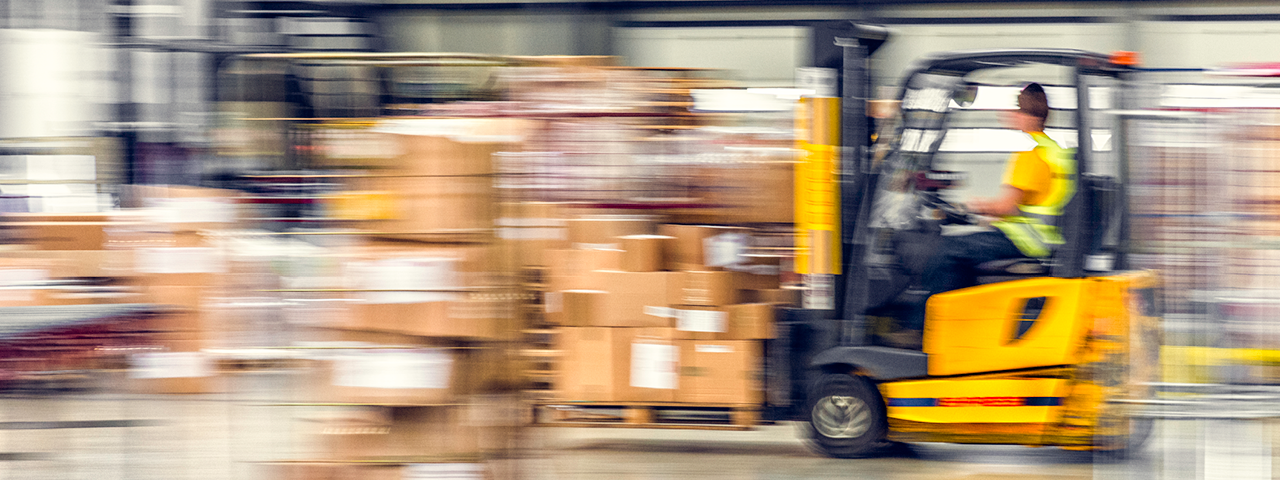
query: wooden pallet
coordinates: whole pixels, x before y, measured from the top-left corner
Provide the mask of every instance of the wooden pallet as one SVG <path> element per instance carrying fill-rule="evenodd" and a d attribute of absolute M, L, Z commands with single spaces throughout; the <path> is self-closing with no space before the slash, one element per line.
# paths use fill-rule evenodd
<path fill-rule="evenodd" d="M 761 424 L 760 405 L 657 403 L 627 402 L 609 403 L 579 402 L 549 403 L 538 405 L 535 420 L 539 425 L 561 427 L 647 428 L 658 429 L 740 430 L 750 430 Z"/>

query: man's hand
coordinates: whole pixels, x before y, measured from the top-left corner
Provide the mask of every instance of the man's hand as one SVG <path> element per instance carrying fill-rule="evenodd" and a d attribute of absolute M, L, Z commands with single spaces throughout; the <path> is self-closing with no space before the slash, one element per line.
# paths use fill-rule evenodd
<path fill-rule="evenodd" d="M 966 204 L 970 211 L 974 213 L 987 216 L 1000 217 L 1013 215 L 1017 215 L 1019 211 L 1017 206 L 1023 198 L 1024 194 L 1022 190 L 1008 185 L 1002 185 L 998 196 L 990 198 L 977 198 L 971 200 Z"/>

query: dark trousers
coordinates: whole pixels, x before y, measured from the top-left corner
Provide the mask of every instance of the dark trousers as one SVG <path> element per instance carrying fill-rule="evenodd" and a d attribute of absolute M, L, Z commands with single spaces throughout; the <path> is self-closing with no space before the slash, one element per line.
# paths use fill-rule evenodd
<path fill-rule="evenodd" d="M 995 260 L 1026 257 L 1001 231 L 988 231 L 959 236 L 944 236 L 937 252 L 926 265 L 923 275 L 922 287 L 927 293 L 914 308 L 907 327 L 918 330 L 923 329 L 925 317 L 925 306 L 928 296 L 974 285 L 978 275 L 976 268 L 979 264 Z"/>

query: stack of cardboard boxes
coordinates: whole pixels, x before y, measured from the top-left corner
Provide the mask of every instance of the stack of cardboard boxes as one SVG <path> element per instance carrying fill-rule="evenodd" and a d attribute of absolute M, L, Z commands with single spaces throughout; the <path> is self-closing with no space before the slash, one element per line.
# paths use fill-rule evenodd
<path fill-rule="evenodd" d="M 518 125 L 507 121 L 427 119 L 390 123 L 382 130 L 399 152 L 370 177 L 355 180 L 354 189 L 377 194 L 393 204 L 393 217 L 360 224 L 368 233 L 351 245 L 328 249 L 339 272 L 320 286 L 337 289 L 346 305 L 331 316 L 303 320 L 308 326 L 308 345 L 316 346 L 316 364 L 306 388 L 306 402 L 349 406 L 344 413 L 320 423 L 312 437 L 320 447 L 317 457 L 333 463 L 287 464 L 277 476 L 291 478 L 319 468 L 330 478 L 365 478 L 370 475 L 387 475 L 392 478 L 445 462 L 479 462 L 488 451 L 500 448 L 498 431 L 517 427 L 514 421 L 480 425 L 474 420 L 486 417 L 477 395 L 498 395 L 517 386 L 505 342 L 517 331 L 509 278 L 491 231 L 500 209 L 493 190 L 491 155 L 518 137 Z"/>
<path fill-rule="evenodd" d="M 135 208 L 103 213 L 73 214 L 16 214 L 5 216 L 4 225 L 12 246 L 4 255 L 44 269 L 41 280 L 75 279 L 100 286 L 95 290 L 49 287 L 40 290 L 34 305 L 56 305 L 107 303 L 146 303 L 164 307 L 167 313 L 150 317 L 147 339 L 138 339 L 140 352 L 131 357 L 129 388 L 146 393 L 205 393 L 219 391 L 225 387 L 205 349 L 212 347 L 230 326 L 213 301 L 230 288 L 225 263 L 215 240 L 216 232 L 232 227 L 238 218 L 235 194 L 225 191 L 192 187 L 150 186 L 129 188 L 128 196 Z"/>
<path fill-rule="evenodd" d="M 548 321 L 559 326 L 559 345 L 563 352 L 558 398 L 565 401 L 720 404 L 725 405 L 749 405 L 761 402 L 762 340 L 773 338 L 774 303 L 747 303 L 747 298 L 768 299 L 781 298 L 778 271 L 751 273 L 745 253 L 752 231 L 742 227 L 657 224 L 649 217 L 594 217 L 568 220 L 569 235 L 575 248 L 548 252 L 550 285 L 545 304 Z"/>

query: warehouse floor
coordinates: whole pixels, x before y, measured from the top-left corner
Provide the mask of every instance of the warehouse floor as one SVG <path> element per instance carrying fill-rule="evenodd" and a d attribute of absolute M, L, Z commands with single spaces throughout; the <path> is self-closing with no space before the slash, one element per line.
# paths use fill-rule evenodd
<path fill-rule="evenodd" d="M 811 478 L 1064 480 L 1081 478 L 1206 479 L 1273 479 L 1272 444 L 1278 429 L 1271 422 L 1182 420 L 1159 422 L 1156 436 L 1140 454 L 1128 461 L 1096 461 L 1095 454 L 1048 448 L 923 444 L 887 449 L 879 457 L 853 460 L 828 459 L 810 451 L 799 438 L 797 424 L 780 424 L 745 432 L 584 428 L 529 428 L 527 456 L 497 468 L 518 470 L 517 479 L 807 479 Z M 284 459 L 316 459 L 315 445 L 308 445 L 302 432 L 319 411 L 319 407 L 286 405 L 265 392 L 194 396 L 154 396 L 100 392 L 2 396 L 0 400 L 0 479 L 82 479 L 86 480 L 145 479 L 274 479 L 269 462 Z"/>

